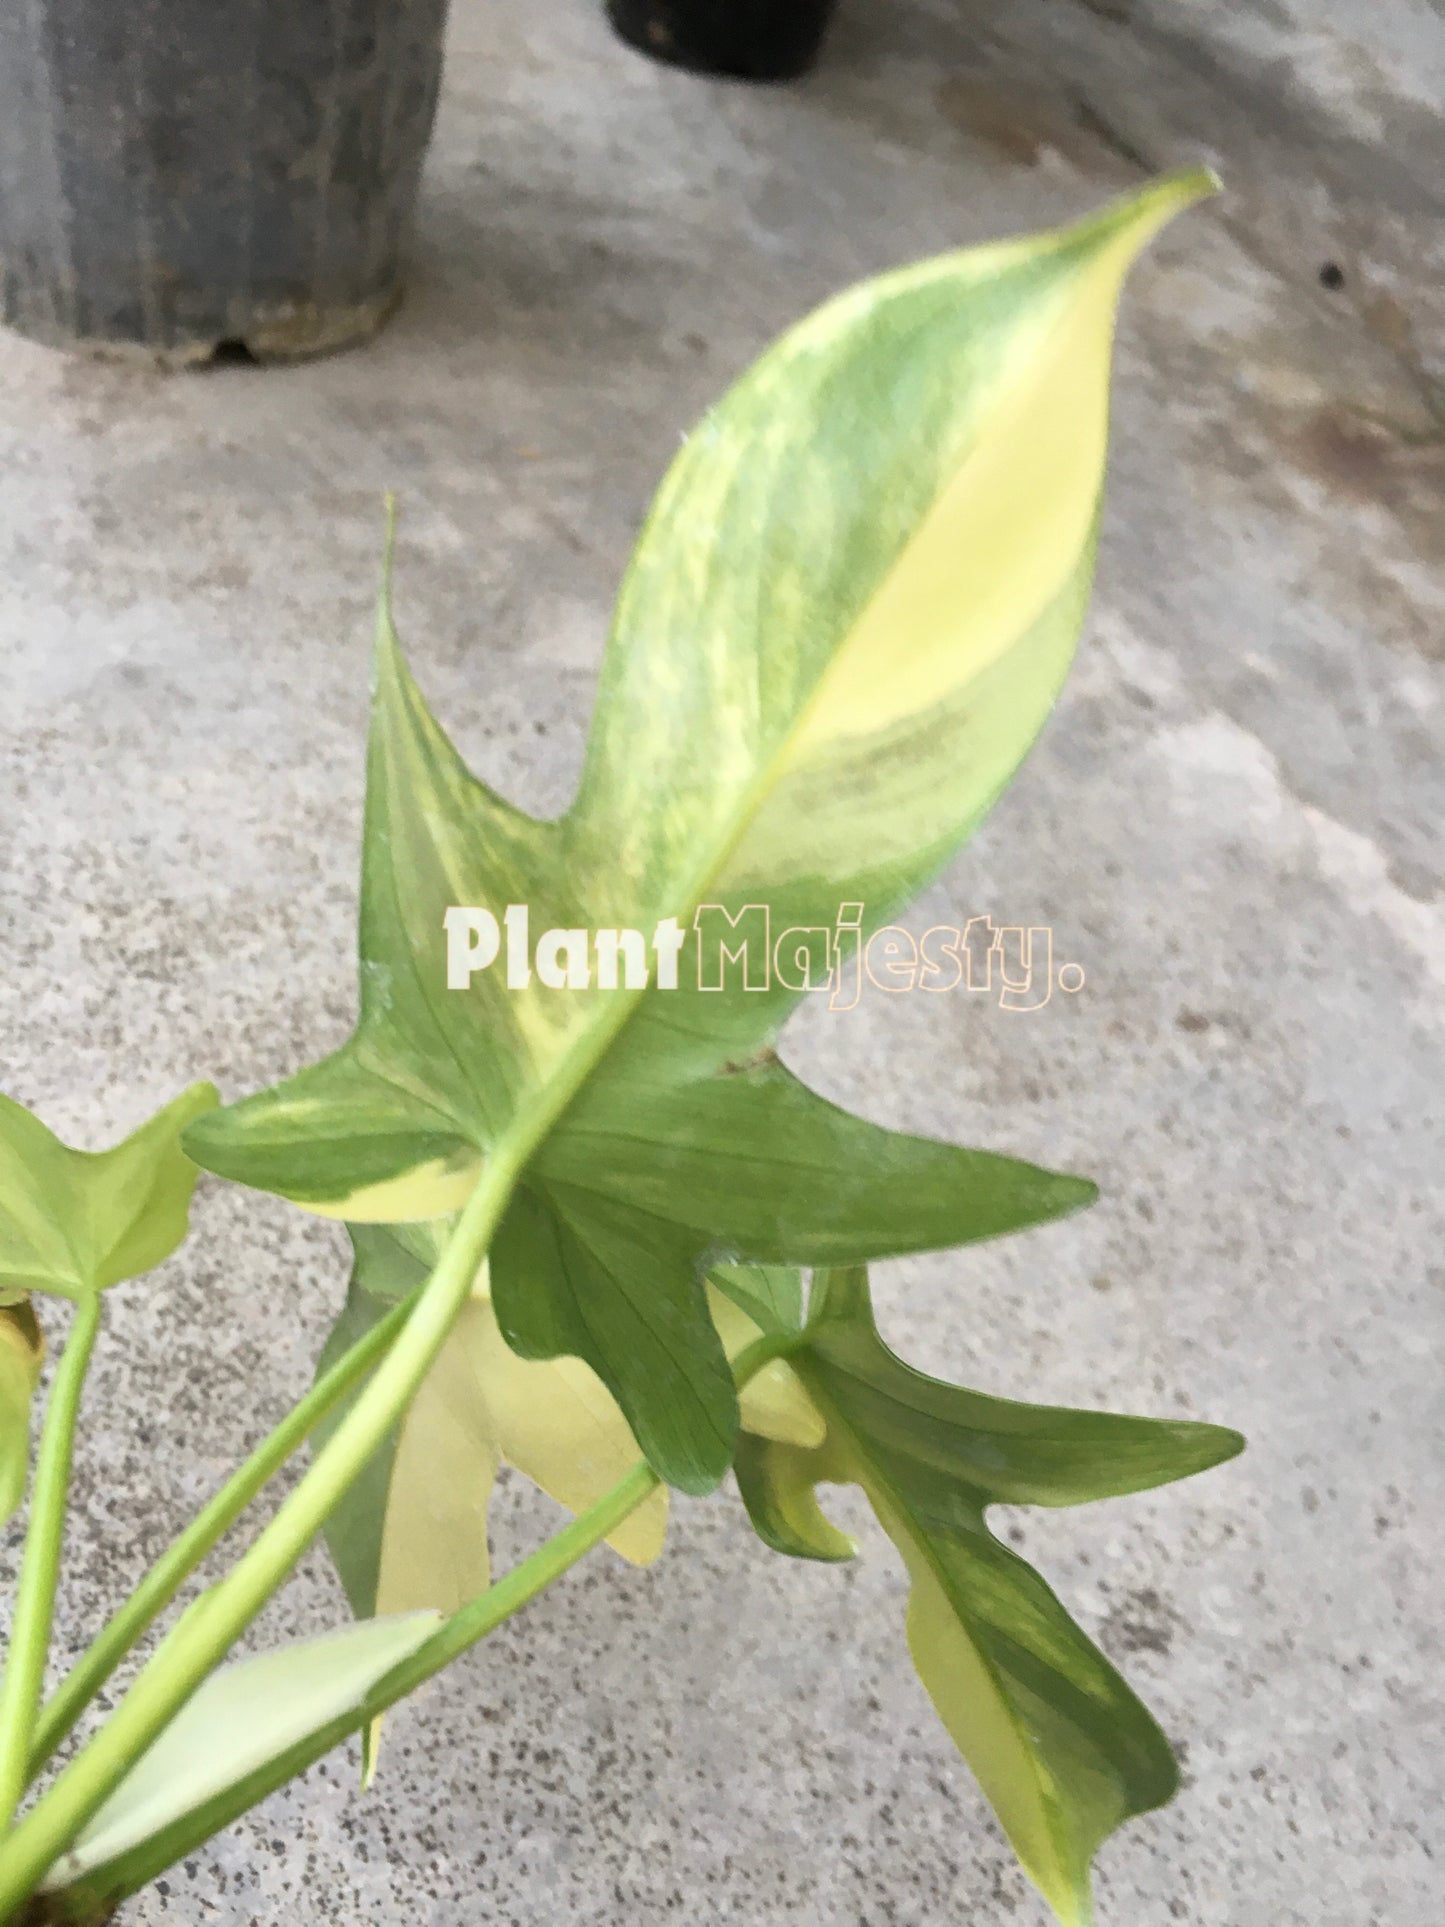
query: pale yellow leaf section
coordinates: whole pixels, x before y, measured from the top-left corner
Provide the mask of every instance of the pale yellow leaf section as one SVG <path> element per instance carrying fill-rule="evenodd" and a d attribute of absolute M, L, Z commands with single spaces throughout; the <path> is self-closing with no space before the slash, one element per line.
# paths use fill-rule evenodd
<path fill-rule="evenodd" d="M 392 1467 L 378 1572 L 375 1611 L 378 1618 L 430 1608 L 450 1615 L 490 1585 L 488 1508 L 500 1459 L 486 1393 L 485 1344 L 491 1306 L 474 1302 L 465 1307 L 403 1420 Z M 378 1771 L 383 1721 L 379 1717 L 366 1728 L 362 1741 L 362 1787 L 368 1789 Z"/>
<path fill-rule="evenodd" d="M 1199 178 L 1168 182 L 1136 203 L 1132 220 L 1113 229 L 1046 306 L 1019 328 L 970 451 L 848 636 L 794 734 L 788 761 L 802 765 L 842 738 L 870 737 L 950 700 L 1031 630 L 1074 574 L 1090 536 L 1106 463 L 1111 347 L 1116 307 L 1125 273 L 1138 252 L 1180 207 L 1200 196 Z"/>
<path fill-rule="evenodd" d="M 884 1520 L 906 1563 L 912 1583 L 907 1620 L 908 1644 L 917 1672 L 947 1730 L 979 1782 L 1020 1861 L 1064 1927 L 1092 1927 L 1092 1907 L 1086 1874 L 1081 1880 L 1067 1867 L 1046 1767 L 1031 1753 L 987 1663 L 964 1631 L 924 1553 L 901 1524 Z"/>
<path fill-rule="evenodd" d="M 370 1688 L 420 1647 L 438 1629 L 436 1614 L 422 1613 L 399 1618 L 374 1619 L 234 1662 L 214 1671 L 142 1755 L 45 1877 L 41 1891 L 63 1888 L 211 1800 L 363 1700 Z"/>
<path fill-rule="evenodd" d="M 429 1161 L 395 1178 L 363 1188 L 334 1200 L 304 1200 L 304 1209 L 316 1215 L 352 1223 L 410 1223 L 444 1217 L 462 1209 L 474 1189 L 481 1170 L 481 1159 L 460 1166 L 441 1159 Z"/>
<path fill-rule="evenodd" d="M 821 1447 L 826 1434 L 826 1423 L 793 1369 L 784 1360 L 773 1360 L 756 1373 L 739 1394 L 740 1421 L 744 1430 L 780 1443 L 807 1448 Z M 735 1359 L 763 1334 L 760 1327 L 710 1281 L 707 1286 L 709 1311 L 730 1362 Z"/>
<path fill-rule="evenodd" d="M 492 1427 L 502 1457 L 572 1512 L 581 1512 L 598 1500 L 641 1460 L 642 1454 L 622 1412 L 595 1372 L 582 1360 L 567 1356 L 545 1361 L 525 1360 L 511 1351 L 501 1334 L 488 1299 L 474 1300 L 472 1309 L 480 1314 L 478 1347 Z M 668 1490 L 661 1486 L 608 1536 L 607 1543 L 632 1564 L 647 1565 L 662 1551 L 668 1516 Z"/>
<path fill-rule="evenodd" d="M 403 1421 L 393 1463 L 377 1583 L 376 1612 L 380 1617 L 425 1608 L 451 1612 L 486 1589 L 490 1579 L 486 1513 L 500 1459 L 487 1385 L 487 1336 L 494 1324 L 488 1304 L 471 1302 L 463 1310 Z"/>

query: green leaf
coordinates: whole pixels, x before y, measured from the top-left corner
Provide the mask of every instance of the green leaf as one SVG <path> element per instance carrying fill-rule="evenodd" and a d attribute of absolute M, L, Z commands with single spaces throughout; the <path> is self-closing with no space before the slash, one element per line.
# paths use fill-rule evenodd
<path fill-rule="evenodd" d="M 781 339 L 699 425 L 665 479 L 622 586 L 578 798 L 557 823 L 533 823 L 469 774 L 429 713 L 401 656 L 383 595 L 370 740 L 361 919 L 361 1013 L 356 1036 L 334 1058 L 193 1128 L 188 1147 L 208 1167 L 352 1222 L 433 1218 L 458 1208 L 500 1145 L 524 1144 L 532 1163 L 492 1253 L 492 1299 L 507 1343 L 532 1359 L 574 1353 L 595 1368 L 661 1475 L 688 1492 L 710 1490 L 730 1462 L 738 1409 L 701 1280 L 717 1258 L 837 1263 L 991 1235 L 1074 1209 L 1093 1188 L 1012 1161 L 885 1133 L 826 1106 L 771 1059 L 771 1039 L 802 991 L 795 973 L 750 989 L 737 971 L 715 989 L 693 919 L 769 918 L 769 943 L 792 927 L 834 931 L 833 964 L 917 893 L 972 831 L 1034 741 L 1067 671 L 1087 596 L 1104 473 L 1113 310 L 1128 262 L 1159 225 L 1211 185 L 1198 173 L 1168 178 L 1072 229 L 926 262 L 845 293 Z M 688 934 L 679 984 L 604 988 L 589 957 L 586 982 L 550 983 L 525 945 L 526 982 L 506 983 L 510 929 L 495 962 L 449 990 L 447 909 L 475 905 L 501 919 L 508 905 L 527 906 L 531 933 L 634 929 L 650 940 L 667 918 Z M 857 905 L 856 939 L 838 920 Z"/>
<path fill-rule="evenodd" d="M 32 1401 L 45 1356 L 45 1338 L 28 1298 L 0 1308 L 0 1525 L 9 1520 L 23 1501 L 28 1476 Z"/>
<path fill-rule="evenodd" d="M 46 1876 L 42 1892 L 66 1887 L 205 1804 L 364 1699 L 368 1690 L 424 1643 L 440 1624 L 437 1613 L 416 1612 L 355 1625 L 223 1666 L 204 1683 L 133 1768 Z"/>
<path fill-rule="evenodd" d="M 35 1116 L 13 1100 L 0 1095 L 0 1289 L 8 1293 L 45 1292 L 77 1300 L 152 1269 L 172 1253 L 187 1234 L 189 1204 L 198 1172 L 180 1147 L 182 1130 L 219 1102 L 214 1086 L 197 1082 L 126 1139 L 106 1152 L 90 1153 L 67 1147 Z"/>
<path fill-rule="evenodd" d="M 1069 1505 L 1164 1484 L 1216 1465 L 1243 1449 L 1240 1435 L 1220 1427 L 1012 1403 L 928 1378 L 900 1361 L 877 1335 L 864 1271 L 822 1273 L 816 1281 L 806 1341 L 790 1361 L 826 1422 L 827 1440 L 815 1451 L 748 1440 L 738 1454 L 736 1475 L 754 1525 L 767 1544 L 796 1556 L 839 1559 L 852 1550 L 817 1508 L 816 1485 L 827 1480 L 860 1485 L 911 1575 L 908 1641 L 919 1674 L 948 1730 L 972 1768 L 1025 1868 L 1066 1927 L 1091 1920 L 1089 1870 L 1098 1846 L 1123 1820 L 1166 1802 L 1176 1789 L 1176 1769 L 1165 1737 L 1126 1684 L 1077 1627 L 1039 1575 L 990 1533 L 984 1513 L 993 1504 Z"/>
<path fill-rule="evenodd" d="M 1093 1202 L 1098 1190 L 1089 1180 L 1049 1172 L 1016 1159 L 895 1132 L 851 1115 L 809 1090 L 770 1053 L 751 1066 L 684 1080 L 666 1054 L 646 1064 L 637 1045 L 656 1028 L 640 1019 L 617 1048 L 626 1061 L 584 1090 L 540 1154 L 535 1169 L 553 1200 L 592 1183 L 605 1172 L 609 1197 L 638 1218 L 664 1221 L 765 1264 L 838 1265 L 977 1241 L 1057 1218 Z"/>

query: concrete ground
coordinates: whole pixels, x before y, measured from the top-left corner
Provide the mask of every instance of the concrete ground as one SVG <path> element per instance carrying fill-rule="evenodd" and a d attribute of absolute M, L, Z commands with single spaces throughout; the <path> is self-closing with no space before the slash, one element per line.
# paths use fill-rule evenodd
<path fill-rule="evenodd" d="M 705 84 L 628 53 L 584 0 L 532 8 L 460 0 L 409 303 L 374 347 L 310 367 L 162 377 L 0 341 L 0 1083 L 80 1143 L 106 1143 L 197 1074 L 239 1095 L 320 1054 L 348 1030 L 369 623 L 383 488 L 403 497 L 400 613 L 424 687 L 485 774 L 537 808 L 561 805 L 577 766 L 611 595 L 652 486 L 687 423 L 781 326 L 850 278 L 949 246 L 1074 215 L 1161 165 L 1203 156 L 1231 191 L 1173 228 L 1134 275 L 1122 324 L 1114 469 L 1098 596 L 1077 671 L 1045 741 L 981 837 L 915 914 L 1048 925 L 1087 985 L 1025 1016 L 978 998 L 872 1000 L 849 1017 L 809 1012 L 788 1047 L 803 1071 L 879 1119 L 1026 1153 L 1096 1175 L 1105 1198 L 1080 1220 L 971 1254 L 887 1267 L 878 1280 L 885 1331 L 913 1359 L 1001 1393 L 1222 1419 L 1251 1435 L 1246 1458 L 1179 1490 L 1018 1522 L 1019 1541 L 1156 1708 L 1187 1761 L 1179 1802 L 1126 1830 L 1100 1857 L 1100 1917 L 1121 1927 L 1411 1927 L 1440 1918 L 1429 1830 L 1439 1810 L 1439 1260 L 1442 924 L 1439 885 L 1445 191 L 1445 24 L 1429 0 L 847 0 L 820 71 L 789 91 Z M 365 1798 L 340 1754 L 130 1906 L 130 1923 L 632 1927 L 666 1920 L 849 1927 L 1043 1918 L 907 1667 L 898 1575 L 874 1531 L 854 1568 L 814 1570 L 765 1553 L 730 1496 L 679 1505 L 669 1555 L 642 1576 L 603 1554 L 394 1719 L 382 1782 Z M 147 1286 L 118 1293 L 89 1400 L 62 1616 L 70 1642 L 304 1385 L 344 1279 L 339 1235 L 278 1204 L 206 1182 L 191 1245 Z M 263 1632 L 335 1622 L 341 1595 L 318 1555 Z M 513 1483 L 497 1507 L 503 1559 L 550 1527 L 548 1502 Z"/>

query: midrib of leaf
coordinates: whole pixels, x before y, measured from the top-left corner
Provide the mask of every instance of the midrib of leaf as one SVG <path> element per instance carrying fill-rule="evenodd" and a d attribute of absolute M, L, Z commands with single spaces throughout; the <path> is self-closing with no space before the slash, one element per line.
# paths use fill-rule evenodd
<path fill-rule="evenodd" d="M 713 1415 L 694 1391 L 686 1360 L 679 1357 L 668 1335 L 659 1330 L 655 1335 L 674 1365 L 676 1377 L 675 1389 L 688 1397 L 694 1409 L 709 1429 L 714 1429 Z M 588 1295 L 585 1289 L 579 1289 L 568 1266 L 563 1261 L 560 1271 L 566 1282 L 569 1297 L 591 1341 L 600 1353 L 604 1348 L 588 1311 Z M 647 1326 L 646 1310 L 640 1307 L 633 1289 L 620 1277 L 615 1280 L 619 1296 L 640 1325 Z"/>
<path fill-rule="evenodd" d="M 908 551 L 918 539 L 920 525 L 901 547 L 864 601 L 848 630 L 839 638 L 795 714 L 752 783 L 746 787 L 712 847 L 673 908 L 658 910 L 656 920 L 673 915 L 686 929 L 696 911 L 726 876 L 728 865 L 779 782 L 822 699 L 831 676 L 887 577 L 905 564 Z M 649 960 L 647 981 L 637 989 L 612 992 L 564 1049 L 552 1075 L 561 1093 L 532 1156 L 545 1136 L 560 1123 L 564 1113 L 653 988 L 653 965 Z M 1027 374 L 1020 356 L 1010 379 L 999 383 L 990 398 L 990 413 L 1001 412 Z M 1068 319 L 1069 304 L 1063 299 L 1040 339 L 1049 340 Z M 986 430 L 987 415 L 973 425 L 976 439 L 981 440 Z M 941 485 L 929 510 L 943 494 Z"/>
<path fill-rule="evenodd" d="M 914 1528 L 909 1503 L 827 1391 L 825 1379 L 813 1368 L 806 1343 L 788 1359 L 823 1414 L 830 1431 L 835 1429 L 846 1438 L 849 1456 L 866 1471 L 872 1490 L 882 1494 L 882 1509 L 891 1514 L 900 1531 L 917 1549 L 944 1598 L 953 1605 L 951 1584 L 926 1535 Z M 1068 1866 L 1074 1858 L 1073 1843 L 1066 1831 L 1061 1839 L 1059 1808 L 1033 1748 L 1020 1743 L 1020 1749 L 1055 1856 L 1061 1866 Z M 1013 1720 L 1012 1704 L 993 1660 L 968 1631 L 960 1616 L 960 1629 Z M 1074 1896 L 1082 1908 L 1069 1927 L 1091 1927 L 1092 1906 L 1087 1893 Z"/>

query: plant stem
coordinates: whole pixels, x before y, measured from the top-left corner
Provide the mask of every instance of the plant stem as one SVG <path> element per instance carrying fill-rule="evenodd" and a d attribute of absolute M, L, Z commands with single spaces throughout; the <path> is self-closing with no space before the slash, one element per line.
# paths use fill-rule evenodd
<path fill-rule="evenodd" d="M 447 1618 L 432 1636 L 369 1690 L 363 1700 L 198 1808 L 182 1816 L 111 1863 L 86 1875 L 79 1886 L 99 1907 L 112 1908 L 371 1722 L 493 1631 L 579 1562 L 648 1498 L 660 1482 L 649 1466 L 640 1463 L 583 1513 L 474 1600 Z M 794 1339 L 769 1335 L 752 1342 L 733 1363 L 734 1380 L 740 1390 L 765 1364 L 793 1349 Z"/>
<path fill-rule="evenodd" d="M 42 1709 L 32 1740 L 26 1779 L 33 1780 L 112 1673 L 261 1490 L 326 1415 L 350 1392 L 388 1349 L 417 1301 L 414 1293 L 362 1336 L 285 1416 L 152 1567 L 99 1634 Z"/>
<path fill-rule="evenodd" d="M 469 1604 L 446 1619 L 431 1638 L 369 1690 L 365 1699 L 222 1793 L 204 1807 L 183 1816 L 109 1866 L 86 1875 L 80 1885 L 88 1898 L 93 1886 L 108 1908 L 117 1904 L 371 1722 L 489 1634 L 584 1557 L 651 1494 L 659 1482 L 649 1466 L 640 1464 L 583 1514 Z"/>
<path fill-rule="evenodd" d="M 103 1727 L 6 1839 L 0 1851 L 0 1921 L 4 1921 L 36 1887 L 46 1871 L 207 1674 L 219 1663 L 282 1582 L 417 1390 L 471 1291 L 473 1281 L 522 1168 L 551 1117 L 540 1114 L 512 1132 L 494 1149 L 403 1331 L 301 1482 L 229 1574 L 186 1612 Z"/>
<path fill-rule="evenodd" d="M 0 1828 L 9 1827 L 25 1785 L 32 1730 L 39 1704 L 49 1643 L 64 1531 L 74 1437 L 82 1389 L 101 1318 L 101 1296 L 97 1292 L 80 1299 L 49 1398 L 36 1465 L 31 1511 L 0 1698 Z"/>

